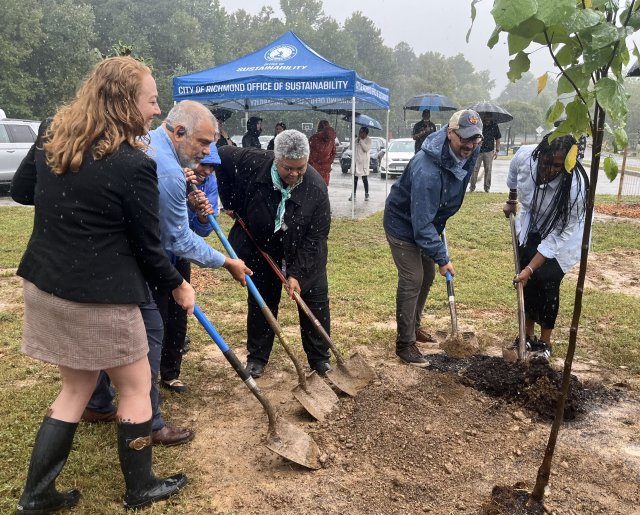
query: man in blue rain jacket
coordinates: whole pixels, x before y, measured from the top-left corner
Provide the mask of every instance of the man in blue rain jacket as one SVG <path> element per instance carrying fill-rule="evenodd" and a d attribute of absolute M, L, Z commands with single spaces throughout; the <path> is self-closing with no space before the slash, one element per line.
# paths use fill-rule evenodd
<path fill-rule="evenodd" d="M 478 114 L 470 109 L 454 113 L 447 126 L 432 134 L 424 141 L 421 148 L 408 164 L 403 174 L 392 187 L 386 202 L 383 222 L 386 235 L 398 273 L 398 283 L 396 297 L 396 319 L 397 323 L 396 354 L 405 363 L 425 368 L 429 363 L 416 346 L 416 342 L 434 341 L 420 324 L 421 317 L 435 273 L 435 263 L 439 268 L 440 275 L 455 274 L 446 248 L 440 237 L 448 219 L 458 211 L 462 204 L 467 186 L 477 158 L 482 140 L 482 123 Z"/>

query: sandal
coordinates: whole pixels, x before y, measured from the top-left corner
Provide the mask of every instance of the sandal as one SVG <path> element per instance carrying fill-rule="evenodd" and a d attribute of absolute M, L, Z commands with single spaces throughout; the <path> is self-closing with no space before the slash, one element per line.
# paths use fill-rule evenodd
<path fill-rule="evenodd" d="M 171 380 L 161 380 L 161 385 L 165 388 L 170 390 L 175 393 L 184 393 L 188 391 L 187 387 L 180 379 L 176 378 Z"/>

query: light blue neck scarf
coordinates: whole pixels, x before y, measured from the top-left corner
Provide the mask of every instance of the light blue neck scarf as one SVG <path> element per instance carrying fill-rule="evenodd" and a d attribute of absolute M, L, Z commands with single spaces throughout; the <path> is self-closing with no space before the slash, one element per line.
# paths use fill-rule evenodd
<path fill-rule="evenodd" d="M 278 172 L 275 161 L 274 161 L 271 170 L 271 176 L 274 188 L 281 192 L 281 199 L 276 212 L 274 233 L 278 231 L 282 227 L 285 210 L 286 201 L 291 197 L 291 192 L 301 183 L 301 179 L 292 186 L 285 187 Z"/>

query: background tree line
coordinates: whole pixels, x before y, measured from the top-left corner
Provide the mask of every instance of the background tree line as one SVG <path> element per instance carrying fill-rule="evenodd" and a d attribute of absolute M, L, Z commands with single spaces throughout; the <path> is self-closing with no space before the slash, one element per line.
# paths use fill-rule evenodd
<path fill-rule="evenodd" d="M 358 11 L 352 13 L 342 24 L 324 14 L 322 0 L 279 0 L 284 17 L 279 19 L 271 7 L 265 7 L 254 16 L 243 10 L 229 12 L 216 0 L 20 0 L 0 0 L 3 22 L 0 26 L 0 106 L 10 117 L 40 119 L 52 114 L 58 106 L 73 95 L 78 84 L 101 55 L 110 53 L 114 46 L 124 43 L 153 67 L 160 95 L 160 103 L 165 113 L 172 104 L 171 84 L 174 76 L 218 65 L 240 57 L 267 44 L 287 31 L 292 30 L 320 54 L 344 67 L 355 69 L 362 76 L 390 89 L 392 101 L 390 127 L 395 135 L 406 135 L 419 116 L 415 111 L 403 113 L 402 104 L 415 94 L 430 92 L 446 94 L 462 106 L 490 98 L 494 82 L 487 70 L 479 70 L 461 54 L 449 58 L 435 51 L 417 55 L 404 41 L 392 48 L 384 44 L 381 32 L 371 20 Z M 547 96 L 537 96 L 535 76 L 526 73 L 518 82 L 509 84 L 496 100 L 514 115 L 511 137 L 534 139 L 536 126 L 545 125 L 544 114 L 551 101 Z M 292 127 L 300 127 L 299 122 L 316 122 L 323 114 L 306 112 L 265 113 L 264 133 L 268 134 L 276 121 L 283 119 Z M 234 115 L 227 123 L 232 132 L 243 133 L 242 116 Z M 348 125 L 338 119 L 337 128 L 343 138 L 348 135 Z M 447 123 L 448 114 L 433 113 L 434 121 Z M 385 114 L 370 112 L 384 123 Z M 334 123 L 337 119 L 324 115 Z"/>

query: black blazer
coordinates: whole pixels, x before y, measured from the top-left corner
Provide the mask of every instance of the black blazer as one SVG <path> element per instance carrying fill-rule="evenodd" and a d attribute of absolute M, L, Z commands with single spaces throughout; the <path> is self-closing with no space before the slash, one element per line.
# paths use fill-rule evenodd
<path fill-rule="evenodd" d="M 160 246 L 158 205 L 159 199 L 155 162 L 143 153 L 124 142 L 115 153 L 97 161 L 87 152 L 78 173 L 54 174 L 47 165 L 42 145 L 42 137 L 47 124 L 43 123 L 38 138 L 13 177 L 10 196 L 18 203 L 36 206 L 33 232 L 16 274 L 33 283 L 41 290 L 68 300 L 85 303 L 116 304 L 137 304 L 149 301 L 147 284 L 164 292 L 181 285 L 182 279 Z"/>
<path fill-rule="evenodd" d="M 245 221 L 253 236 L 261 247 L 272 255 L 276 262 L 285 259 L 287 274 L 298 279 L 303 286 L 313 284 L 318 279 L 326 276 L 328 250 L 327 243 L 331 221 L 331 215 L 328 191 L 323 179 L 316 170 L 309 166 L 300 185 L 293 190 L 285 205 L 284 224 L 282 229 L 274 233 L 276 211 L 281 199 L 281 193 L 274 188 L 270 173 L 275 156 L 272 151 L 224 146 L 219 149 L 221 164 L 216 171 L 220 198 L 224 207 L 238 213 Z M 236 222 L 229 233 L 229 240 L 241 259 L 247 259 L 255 250 L 254 245 Z"/>

